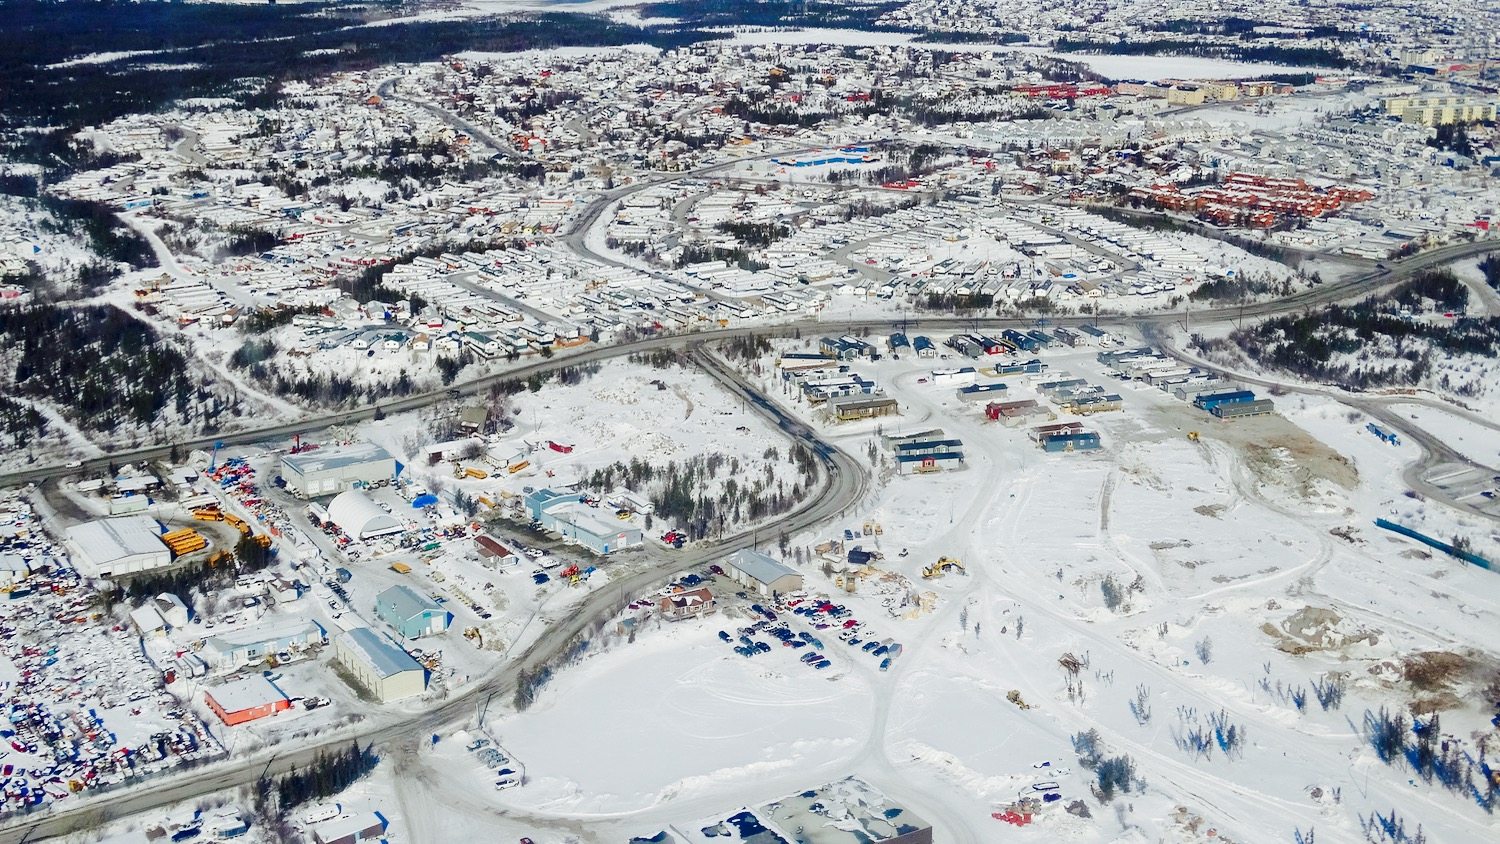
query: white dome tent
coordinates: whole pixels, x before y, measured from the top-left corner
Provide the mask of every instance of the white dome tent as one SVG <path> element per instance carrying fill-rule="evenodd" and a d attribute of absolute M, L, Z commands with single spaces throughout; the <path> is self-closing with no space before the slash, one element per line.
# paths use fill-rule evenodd
<path fill-rule="evenodd" d="M 356 490 L 348 490 L 334 497 L 327 507 L 330 519 L 352 538 L 363 540 L 399 533 L 405 529 L 400 520 L 380 508 L 363 492 Z"/>

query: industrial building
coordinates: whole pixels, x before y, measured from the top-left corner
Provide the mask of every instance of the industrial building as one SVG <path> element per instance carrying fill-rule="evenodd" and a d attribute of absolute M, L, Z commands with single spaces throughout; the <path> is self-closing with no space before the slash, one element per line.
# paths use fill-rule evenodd
<path fill-rule="evenodd" d="M 227 631 L 205 638 L 198 655 L 216 672 L 225 673 L 265 662 L 268 657 L 281 652 L 298 652 L 321 645 L 326 641 L 326 630 L 315 621 L 298 619 L 286 619 L 266 622 L 232 631 Z"/>
<path fill-rule="evenodd" d="M 445 632 L 451 624 L 453 615 L 431 598 L 403 585 L 395 585 L 381 592 L 376 599 L 375 613 L 379 618 L 392 626 L 404 639 L 413 639 Z"/>
<path fill-rule="evenodd" d="M 205 691 L 205 703 L 226 725 L 233 726 L 273 715 L 291 708 L 291 699 L 265 675 L 256 674 L 243 679 L 211 687 Z"/>
<path fill-rule="evenodd" d="M 364 442 L 337 447 L 321 448 L 285 456 L 282 461 L 282 475 L 288 491 L 303 498 L 310 498 L 336 494 L 351 488 L 354 484 L 368 484 L 394 478 L 397 472 L 396 460 L 385 449 L 373 443 Z"/>
<path fill-rule="evenodd" d="M 401 521 L 381 508 L 363 492 L 358 490 L 349 490 L 339 494 L 331 501 L 326 509 L 329 519 L 352 538 L 363 540 L 400 533 L 405 530 Z"/>
<path fill-rule="evenodd" d="M 640 529 L 628 523 L 616 522 L 610 523 L 598 517 L 593 509 L 581 504 L 582 494 L 543 488 L 525 495 L 523 501 L 529 517 L 540 524 L 542 529 L 553 532 L 598 554 L 606 554 L 643 543 L 643 537 Z"/>
<path fill-rule="evenodd" d="M 1269 399 L 1257 399 L 1249 401 L 1221 403 L 1210 408 L 1210 413 L 1218 419 L 1229 419 L 1268 414 L 1274 412 L 1274 402 Z"/>
<path fill-rule="evenodd" d="M 800 573 L 767 555 L 752 549 L 742 549 L 726 558 L 723 565 L 726 575 L 733 581 L 764 596 L 801 590 L 804 580 Z"/>
<path fill-rule="evenodd" d="M 81 571 L 91 576 L 105 578 L 141 572 L 169 565 L 171 561 L 171 552 L 161 540 L 158 522 L 149 516 L 135 515 L 91 521 L 68 529 L 67 538 Z"/>
<path fill-rule="evenodd" d="M 426 687 L 426 670 L 400 646 L 388 636 L 366 627 L 357 627 L 333 639 L 333 652 L 335 661 L 349 672 L 360 686 L 380 702 L 390 702 L 422 694 Z"/>

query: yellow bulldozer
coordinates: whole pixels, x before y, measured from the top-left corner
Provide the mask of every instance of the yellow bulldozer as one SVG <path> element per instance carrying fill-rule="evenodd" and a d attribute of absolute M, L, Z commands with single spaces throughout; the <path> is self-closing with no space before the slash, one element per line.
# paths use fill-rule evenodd
<path fill-rule="evenodd" d="M 966 575 L 966 570 L 959 560 L 944 556 L 935 563 L 923 569 L 922 573 L 923 579 L 932 579 L 941 577 L 945 574 L 954 571 Z"/>

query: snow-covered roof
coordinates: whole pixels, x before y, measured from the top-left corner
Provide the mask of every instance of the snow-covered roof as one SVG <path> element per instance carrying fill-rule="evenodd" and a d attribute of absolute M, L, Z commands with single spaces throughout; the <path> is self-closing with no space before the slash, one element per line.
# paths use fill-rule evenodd
<path fill-rule="evenodd" d="M 68 529 L 69 539 L 94 563 L 103 566 L 119 560 L 141 554 L 166 553 L 166 547 L 159 538 L 158 523 L 153 517 L 141 515 L 97 520 Z"/>
<path fill-rule="evenodd" d="M 399 531 L 403 526 L 398 519 L 382 510 L 363 492 L 356 490 L 348 490 L 335 497 L 327 507 L 328 516 L 350 536 L 361 539 Z"/>
<path fill-rule="evenodd" d="M 367 441 L 343 446 L 318 449 L 284 457 L 283 466 L 300 474 L 307 474 L 383 460 L 392 459 L 392 455 L 379 445 Z"/>
<path fill-rule="evenodd" d="M 248 646 L 287 641 L 310 640 L 325 635 L 324 629 L 314 621 L 292 618 L 275 620 L 222 633 L 204 639 L 204 647 L 220 653 L 230 652 Z"/>
<path fill-rule="evenodd" d="M 163 629 L 167 626 L 162 615 L 157 611 L 153 605 L 148 603 L 134 610 L 130 614 L 132 621 L 140 632 L 150 632 Z"/>
<path fill-rule="evenodd" d="M 281 700 L 286 700 L 288 696 L 264 675 L 256 674 L 243 679 L 226 683 L 207 689 L 205 693 L 213 699 L 225 713 L 237 712 Z"/>
<path fill-rule="evenodd" d="M 422 666 L 389 637 L 366 627 L 357 627 L 339 637 L 345 645 L 360 655 L 363 660 L 384 679 L 407 671 L 423 671 Z"/>
<path fill-rule="evenodd" d="M 741 549 L 727 558 L 727 563 L 757 581 L 767 585 L 784 576 L 799 574 L 794 570 L 765 554 L 751 549 Z"/>
<path fill-rule="evenodd" d="M 431 598 L 416 591 L 405 585 L 398 584 L 385 590 L 378 595 L 376 600 L 378 608 L 385 617 L 407 620 L 429 611 L 441 611 L 441 606 Z"/>

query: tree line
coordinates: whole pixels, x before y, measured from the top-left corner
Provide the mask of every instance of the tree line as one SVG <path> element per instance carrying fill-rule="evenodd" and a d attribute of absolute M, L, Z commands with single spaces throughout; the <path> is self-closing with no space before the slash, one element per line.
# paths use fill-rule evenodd
<path fill-rule="evenodd" d="M 196 377 L 183 353 L 157 335 L 150 326 L 113 305 L 65 306 L 43 304 L 0 311 L 0 336 L 11 351 L 12 369 L 0 372 L 5 388 L 17 394 L 53 402 L 81 428 L 111 433 L 123 425 L 195 424 L 204 429 L 215 427 L 224 412 L 238 413 L 238 401 L 223 398 L 207 379 Z"/>

